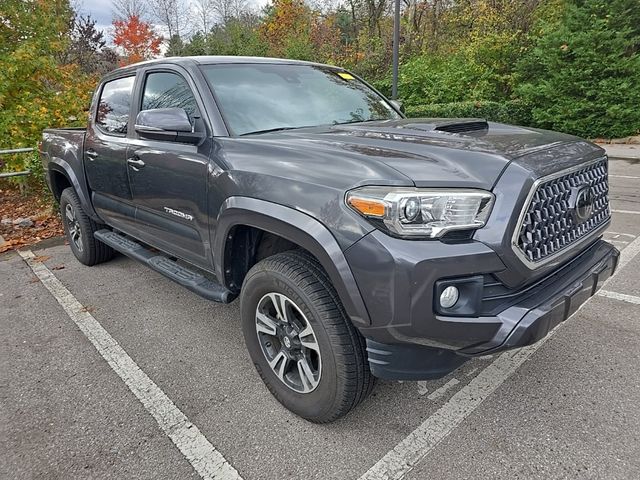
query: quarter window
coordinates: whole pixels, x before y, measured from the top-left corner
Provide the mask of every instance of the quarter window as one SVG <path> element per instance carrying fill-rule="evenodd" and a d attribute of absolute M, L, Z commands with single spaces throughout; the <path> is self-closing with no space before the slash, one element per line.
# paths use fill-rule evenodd
<path fill-rule="evenodd" d="M 132 93 L 135 77 L 131 76 L 110 81 L 104 84 L 101 94 L 96 117 L 96 123 L 102 130 L 109 134 L 122 135 L 126 134 L 130 110 Z"/>
<path fill-rule="evenodd" d="M 166 108 L 180 108 L 184 109 L 192 122 L 197 114 L 197 106 L 195 98 L 190 88 L 184 78 L 178 74 L 167 72 L 157 72 L 148 75 L 145 84 L 142 102 L 141 110 L 148 110 Z"/>

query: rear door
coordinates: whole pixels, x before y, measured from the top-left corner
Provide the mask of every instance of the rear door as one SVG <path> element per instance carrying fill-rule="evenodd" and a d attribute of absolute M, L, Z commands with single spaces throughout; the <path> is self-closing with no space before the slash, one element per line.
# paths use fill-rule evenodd
<path fill-rule="evenodd" d="M 85 170 L 92 197 L 92 202 L 97 213 L 111 225 L 124 231 L 130 231 L 134 224 L 134 208 L 132 204 L 132 196 L 128 178 L 127 159 L 128 141 L 127 136 L 135 78 L 134 74 L 107 81 L 101 86 L 87 131 L 84 147 L 84 160 Z"/>
<path fill-rule="evenodd" d="M 207 184 L 209 157 L 212 145 L 210 131 L 203 117 L 204 108 L 194 83 L 185 71 L 176 66 L 148 67 L 140 73 L 141 88 L 136 100 L 136 110 L 148 110 L 164 108 L 182 108 L 187 112 L 194 130 L 207 133 L 205 140 L 199 145 L 141 138 L 134 130 L 128 152 L 129 176 L 139 235 L 143 241 L 203 268 L 211 267 L 208 230 L 209 226 L 207 208 Z"/>

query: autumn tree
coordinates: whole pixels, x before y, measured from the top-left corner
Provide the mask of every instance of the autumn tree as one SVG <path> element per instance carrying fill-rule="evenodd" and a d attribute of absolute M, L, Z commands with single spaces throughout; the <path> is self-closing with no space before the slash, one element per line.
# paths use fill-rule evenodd
<path fill-rule="evenodd" d="M 152 58 L 160 54 L 160 47 L 163 39 L 155 33 L 149 23 L 142 21 L 137 15 L 133 15 L 123 20 L 115 20 L 113 23 L 114 27 L 113 40 L 114 45 L 122 49 L 124 53 L 121 63 L 123 66 Z"/>
<path fill-rule="evenodd" d="M 75 64 L 63 63 L 58 60 L 68 46 L 69 40 L 69 27 L 73 13 L 67 0 L 3 0 L 0 16 L 0 148 L 35 147 L 45 127 L 81 126 L 85 123 L 87 110 L 96 81 L 94 77 L 85 75 Z M 25 167 L 20 164 L 24 159 L 10 159 L 8 169 L 20 169 Z"/>
<path fill-rule="evenodd" d="M 260 28 L 261 35 L 269 47 L 269 54 L 275 56 L 309 60 L 313 59 L 313 48 L 310 41 L 312 18 L 310 9 L 305 4 L 303 0 L 275 0 L 268 10 L 267 18 Z"/>

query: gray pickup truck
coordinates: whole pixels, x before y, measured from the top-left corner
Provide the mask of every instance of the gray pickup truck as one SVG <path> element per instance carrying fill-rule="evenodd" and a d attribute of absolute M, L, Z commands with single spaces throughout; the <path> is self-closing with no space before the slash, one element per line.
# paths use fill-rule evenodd
<path fill-rule="evenodd" d="M 329 422 L 345 414 L 370 394 L 376 378 L 413 380 L 437 378 L 451 372 L 468 359 L 534 343 L 577 310 L 615 270 L 620 253 L 601 238 L 611 218 L 608 197 L 608 161 L 601 147 L 568 135 L 471 119 L 406 119 L 397 102 L 389 101 L 358 77 L 338 67 L 289 60 L 232 57 L 165 58 L 121 68 L 105 76 L 95 93 L 87 129 L 46 129 L 40 151 L 50 189 L 59 203 L 70 247 L 79 261 L 89 266 L 109 260 L 117 251 L 141 262 L 210 301 L 229 303 L 239 296 L 241 325 L 250 357 L 267 387 L 284 406 L 312 422 Z"/>

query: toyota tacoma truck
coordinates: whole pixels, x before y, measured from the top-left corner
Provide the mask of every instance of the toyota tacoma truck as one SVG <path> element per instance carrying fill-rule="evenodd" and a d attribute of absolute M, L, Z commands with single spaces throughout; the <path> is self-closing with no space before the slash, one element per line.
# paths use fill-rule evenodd
<path fill-rule="evenodd" d="M 473 119 L 405 118 L 399 102 L 390 101 L 354 74 L 338 67 L 281 59 L 206 56 L 161 59 L 120 68 L 103 78 L 93 97 L 87 129 L 45 129 L 40 151 L 50 189 L 58 201 L 70 249 L 87 267 L 110 260 L 116 251 L 139 261 L 210 301 L 228 303 L 239 297 L 240 323 L 250 357 L 267 388 L 286 408 L 315 423 L 335 420 L 365 400 L 376 379 L 421 380 L 444 376 L 471 358 L 533 344 L 574 313 L 614 273 L 620 253 L 601 238 L 611 216 L 608 198 L 608 160 L 600 147 L 570 135 Z"/>

